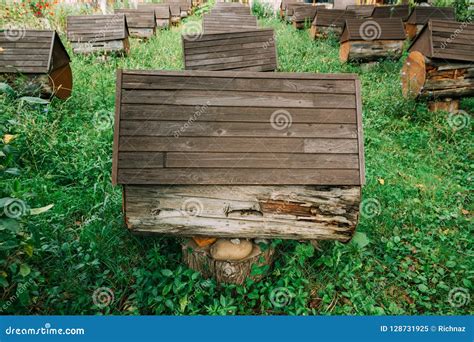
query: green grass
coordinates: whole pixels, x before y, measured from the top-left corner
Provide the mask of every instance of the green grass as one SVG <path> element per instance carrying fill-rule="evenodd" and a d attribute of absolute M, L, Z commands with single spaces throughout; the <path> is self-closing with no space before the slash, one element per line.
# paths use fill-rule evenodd
<path fill-rule="evenodd" d="M 16 139 L 4 146 L 3 168 L 19 168 L 20 174 L 3 173 L 0 182 L 0 197 L 14 197 L 24 200 L 32 209 L 54 204 L 52 209 L 39 215 L 21 217 L 19 227 L 2 217 L 0 252 L 0 309 L 7 313 L 24 314 L 364 314 L 468 314 L 473 312 L 472 301 L 462 301 L 473 290 L 472 211 L 473 152 L 472 117 L 466 113 L 464 125 L 456 127 L 447 112 L 429 113 L 425 104 L 404 100 L 400 90 L 400 71 L 402 62 L 385 61 L 370 67 L 342 64 L 338 61 L 338 43 L 334 40 L 312 42 L 305 31 L 298 31 L 272 18 L 261 20 L 261 26 L 275 27 L 277 34 L 279 71 L 336 73 L 341 72 L 359 73 L 362 83 L 367 184 L 363 190 L 364 200 L 379 202 L 380 210 L 373 215 L 362 215 L 355 240 L 348 244 L 324 241 L 316 251 L 310 243 L 291 241 L 275 241 L 279 252 L 269 276 L 257 283 L 248 280 L 245 286 L 217 285 L 181 265 L 179 240 L 172 238 L 133 237 L 123 225 L 121 209 L 121 188 L 111 186 L 112 127 L 115 89 L 115 72 L 117 68 L 170 70 L 183 68 L 179 28 L 161 32 L 153 39 L 145 43 L 132 40 L 130 57 L 101 59 L 94 56 L 84 57 L 71 55 L 74 80 L 74 95 L 66 101 L 54 99 L 50 105 L 28 105 L 6 95 L 0 95 L 0 134 L 16 134 Z M 94 305 L 93 293 L 104 286 L 113 292 L 113 300 L 105 307 Z M 463 111 L 473 114 L 474 98 L 463 100 Z"/>

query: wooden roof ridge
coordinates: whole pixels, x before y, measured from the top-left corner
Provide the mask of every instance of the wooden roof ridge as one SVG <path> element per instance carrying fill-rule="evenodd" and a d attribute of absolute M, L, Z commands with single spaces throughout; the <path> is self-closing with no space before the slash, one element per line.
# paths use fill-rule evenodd
<path fill-rule="evenodd" d="M 407 23 L 412 24 L 424 24 L 430 19 L 451 20 L 455 20 L 455 11 L 453 7 L 421 6 L 415 6 L 412 10 L 407 20 Z"/>
<path fill-rule="evenodd" d="M 406 36 L 402 18 L 347 18 L 343 27 L 343 31 L 341 35 L 340 42 L 344 42 L 352 40 L 364 40 L 368 41 L 383 40 L 405 40 Z M 362 37 L 363 33 L 366 37 Z"/>
<path fill-rule="evenodd" d="M 23 34 L 13 41 L 9 40 L 6 34 L 0 35 L 0 45 L 4 49 L 0 53 L 0 69 L 15 69 L 10 72 L 17 72 L 27 74 L 48 73 L 65 65 L 71 61 L 66 49 L 60 38 L 59 34 L 54 30 L 17 30 Z M 22 61 L 30 61 L 30 55 L 36 55 L 35 62 L 41 62 L 42 65 L 32 66 L 22 65 Z M 31 45 L 28 55 L 23 53 L 17 56 L 15 60 L 5 57 L 13 55 L 20 50 L 28 49 L 27 45 Z M 42 44 L 39 40 L 27 39 L 35 37 L 45 39 L 43 47 L 39 47 L 38 44 Z M 48 53 L 35 54 L 39 49 L 48 51 Z M 20 48 L 15 46 L 18 42 L 24 45 Z M 25 56 L 22 59 L 18 56 Z M 5 51 L 9 52 L 7 55 Z"/>
<path fill-rule="evenodd" d="M 408 51 L 418 51 L 428 58 L 436 58 L 448 60 L 454 60 L 474 62 L 474 41 L 472 37 L 474 37 L 474 24 L 470 22 L 461 22 L 446 20 L 430 19 L 424 26 L 409 46 Z"/>

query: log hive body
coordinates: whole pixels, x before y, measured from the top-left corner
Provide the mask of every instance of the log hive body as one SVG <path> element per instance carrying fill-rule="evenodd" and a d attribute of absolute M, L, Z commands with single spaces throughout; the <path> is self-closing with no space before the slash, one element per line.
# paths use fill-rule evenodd
<path fill-rule="evenodd" d="M 133 9 L 115 9 L 115 14 L 124 14 L 126 19 L 127 26 L 129 31 L 130 37 L 141 38 L 150 38 L 155 35 L 156 26 L 155 13 L 153 9 L 145 9 L 141 10 Z"/>
<path fill-rule="evenodd" d="M 404 96 L 424 99 L 437 102 L 430 106 L 433 110 L 445 108 L 451 111 L 456 110 L 457 103 L 452 104 L 445 99 L 458 99 L 464 97 L 474 96 L 474 48 L 474 43 L 471 38 L 474 33 L 474 25 L 467 23 L 463 23 L 444 21 L 430 20 L 423 28 L 409 48 L 410 53 L 402 69 L 402 88 Z"/>
<path fill-rule="evenodd" d="M 8 83 L 14 86 L 15 80 L 19 77 L 24 77 L 27 83 L 24 92 L 31 95 L 39 95 L 45 97 L 55 96 L 62 99 L 66 99 L 71 95 L 72 87 L 72 72 L 70 66 L 70 58 L 60 39 L 58 34 L 54 31 L 44 30 L 9 30 L 0 35 L 0 81 Z"/>
<path fill-rule="evenodd" d="M 402 53 L 405 36 L 404 28 L 402 20 L 398 18 L 393 19 L 387 18 L 381 19 L 346 19 L 344 28 L 340 40 L 340 60 L 343 62 L 351 61 L 364 62 L 369 62 L 378 60 L 384 58 L 399 59 Z"/>
<path fill-rule="evenodd" d="M 67 17 L 67 36 L 73 48 L 74 53 L 82 54 L 99 53 L 112 53 L 124 55 L 129 53 L 130 47 L 128 39 L 129 33 L 124 14 L 116 14 L 112 15 L 102 15 L 70 16 Z"/>

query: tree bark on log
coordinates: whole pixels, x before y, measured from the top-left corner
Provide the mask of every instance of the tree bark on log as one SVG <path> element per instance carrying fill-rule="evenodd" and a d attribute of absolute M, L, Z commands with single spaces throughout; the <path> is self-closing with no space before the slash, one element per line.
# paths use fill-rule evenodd
<path fill-rule="evenodd" d="M 370 62 L 383 58 L 400 59 L 403 49 L 403 41 L 395 40 L 379 40 L 367 41 L 361 40 L 359 41 L 348 41 L 341 43 L 339 56 L 342 62 L 354 61 L 363 62 Z"/>
<path fill-rule="evenodd" d="M 264 273 L 252 275 L 252 269 L 254 265 L 257 267 L 269 266 L 270 267 L 273 261 L 274 249 L 268 245 L 266 250 L 262 251 L 255 243 L 251 254 L 244 259 L 236 261 L 226 261 L 213 259 L 210 254 L 210 247 L 200 248 L 192 239 L 185 241 L 182 245 L 182 250 L 183 262 L 190 268 L 201 273 L 204 278 L 214 278 L 217 283 L 221 283 L 244 284 L 246 279 L 250 278 L 257 281 L 263 278 Z"/>
<path fill-rule="evenodd" d="M 431 100 L 435 100 L 447 98 L 451 98 L 455 99 L 463 97 L 474 96 L 474 63 L 458 63 L 451 61 L 439 60 L 431 59 L 426 57 L 418 51 L 412 51 L 409 55 L 402 69 L 402 92 L 405 97 L 420 98 Z"/>

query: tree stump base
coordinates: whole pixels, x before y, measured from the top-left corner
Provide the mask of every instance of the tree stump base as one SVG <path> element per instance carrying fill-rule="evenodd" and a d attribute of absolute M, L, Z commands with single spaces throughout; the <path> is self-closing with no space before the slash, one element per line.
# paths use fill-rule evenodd
<path fill-rule="evenodd" d="M 241 260 L 233 261 L 215 260 L 210 253 L 210 246 L 203 247 L 199 247 L 191 238 L 182 243 L 183 262 L 190 268 L 201 273 L 204 278 L 214 278 L 217 283 L 225 283 L 242 285 L 248 277 L 256 281 L 262 279 L 264 275 L 263 272 L 258 274 L 252 274 L 252 269 L 255 264 L 256 267 L 271 266 L 273 262 L 274 250 L 270 245 L 263 251 L 257 244 L 253 243 L 253 250 L 248 256 Z"/>
<path fill-rule="evenodd" d="M 445 111 L 451 113 L 457 113 L 459 110 L 459 99 L 452 99 L 446 98 L 448 99 L 441 99 L 433 101 L 428 102 L 428 107 L 429 111 L 433 112 L 440 111 Z"/>

